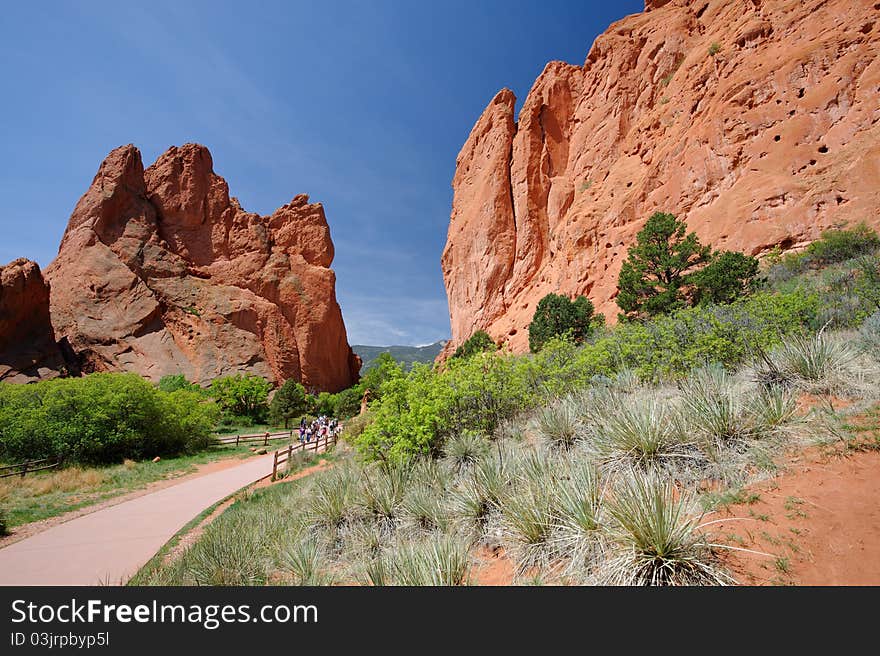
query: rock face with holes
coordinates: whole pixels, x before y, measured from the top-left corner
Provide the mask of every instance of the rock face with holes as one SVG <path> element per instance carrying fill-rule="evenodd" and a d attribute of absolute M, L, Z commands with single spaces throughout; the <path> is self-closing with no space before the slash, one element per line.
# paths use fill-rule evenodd
<path fill-rule="evenodd" d="M 539 300 L 549 292 L 589 296 L 610 321 L 616 318 L 616 279 L 627 248 L 652 212 L 676 213 L 706 244 L 761 255 L 774 247 L 795 248 L 817 238 L 823 229 L 848 222 L 880 223 L 880 3 L 857 0 L 658 0 L 646 2 L 646 11 L 615 22 L 595 40 L 582 67 L 551 61 L 537 80 L 514 117 L 515 96 L 506 88 L 497 94 L 477 122 L 459 155 L 453 183 L 454 200 L 442 266 L 449 302 L 453 337 L 445 349 L 447 355 L 479 328 L 517 351 L 527 350 L 527 328 Z"/>
<path fill-rule="evenodd" d="M 0 267 L 0 381 L 22 383 L 57 376 L 62 369 L 64 363 L 61 351 L 55 339 L 50 319 L 49 288 L 44 280 L 39 267 L 35 262 L 22 258 Z"/>
<path fill-rule="evenodd" d="M 83 371 L 132 371 L 155 380 L 166 374 L 183 373 L 192 381 L 205 382 L 221 374 L 253 372 L 278 383 L 291 377 L 316 390 L 338 391 L 357 381 L 360 362 L 349 347 L 340 309 L 335 298 L 335 274 L 330 268 L 334 252 L 322 206 L 301 195 L 266 217 L 245 211 L 229 193 L 226 181 L 214 173 L 211 155 L 203 145 L 191 144 L 171 148 L 145 171 L 138 150 L 130 144 L 111 151 L 72 214 L 55 261 L 45 271 L 51 287 L 51 316 L 57 338 L 67 340 Z"/>

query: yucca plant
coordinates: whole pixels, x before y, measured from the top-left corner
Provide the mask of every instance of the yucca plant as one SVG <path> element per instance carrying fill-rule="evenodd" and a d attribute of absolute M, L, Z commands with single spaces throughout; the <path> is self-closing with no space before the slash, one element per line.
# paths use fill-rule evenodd
<path fill-rule="evenodd" d="M 467 530 L 476 530 L 479 534 L 483 531 L 491 514 L 499 509 L 501 501 L 508 493 L 510 478 L 505 461 L 493 454 L 477 462 L 470 475 L 454 488 L 451 497 L 451 509 L 457 521 Z M 507 463 L 511 460 L 512 454 L 506 453 Z"/>
<path fill-rule="evenodd" d="M 357 479 L 355 472 L 347 468 L 333 470 L 317 478 L 310 491 L 308 513 L 311 523 L 332 528 L 338 528 L 353 516 L 355 508 Z"/>
<path fill-rule="evenodd" d="M 256 585 L 266 584 L 267 571 L 263 546 L 259 543 L 259 531 L 248 531 L 241 522 L 221 519 L 209 526 L 201 538 L 185 553 L 182 564 L 184 584 L 223 586 Z"/>
<path fill-rule="evenodd" d="M 850 369 L 858 355 L 856 350 L 848 344 L 833 338 L 821 331 L 813 336 L 793 336 L 787 339 L 774 354 L 774 358 L 781 370 L 794 379 L 799 381 L 811 391 L 829 392 L 845 382 Z"/>
<path fill-rule="evenodd" d="M 545 450 L 530 448 L 524 448 L 511 453 L 508 457 L 507 469 L 515 480 L 511 484 L 518 489 L 526 489 L 543 490 L 551 486 L 555 477 L 556 466 Z"/>
<path fill-rule="evenodd" d="M 672 483 L 653 474 L 633 471 L 619 481 L 605 507 L 610 519 L 608 534 L 612 545 L 609 559 L 603 563 L 600 573 L 603 583 L 626 585 L 697 585 L 726 584 L 730 579 L 716 565 L 710 548 L 698 526 L 699 517 L 692 515 L 693 499 L 686 493 L 677 491 Z"/>
<path fill-rule="evenodd" d="M 608 463 L 627 466 L 636 465 L 643 467 L 659 464 L 663 461 L 686 456 L 683 440 L 679 425 L 668 406 L 653 399 L 631 399 L 618 405 L 607 413 L 601 425 L 597 426 L 595 445 L 599 456 Z"/>
<path fill-rule="evenodd" d="M 456 472 L 461 472 L 468 469 L 484 455 L 486 454 L 490 446 L 488 440 L 478 433 L 466 430 L 449 438 L 446 442 L 444 449 L 444 455 L 451 468 Z"/>
<path fill-rule="evenodd" d="M 591 463 L 575 462 L 570 465 L 566 477 L 553 492 L 552 512 L 554 517 L 554 542 L 557 553 L 570 560 L 569 570 L 581 569 L 601 546 L 600 516 L 602 505 L 602 492 L 599 474 Z"/>
<path fill-rule="evenodd" d="M 402 514 L 404 522 L 408 527 L 421 531 L 445 530 L 448 525 L 448 516 L 439 492 L 434 488 L 424 485 L 417 485 L 410 489 L 403 500 L 402 507 Z"/>
<path fill-rule="evenodd" d="M 761 385 L 753 398 L 751 411 L 757 423 L 765 429 L 777 429 L 793 421 L 797 406 L 796 397 L 792 390 L 780 385 Z"/>
<path fill-rule="evenodd" d="M 550 541 L 553 523 L 552 505 L 548 491 L 529 489 L 506 498 L 501 508 L 504 534 L 511 550 L 516 556 L 518 574 L 522 574 L 530 568 L 545 563 L 550 551 Z"/>
<path fill-rule="evenodd" d="M 580 429 L 577 413 L 573 402 L 569 400 L 562 400 L 538 410 L 534 422 L 534 427 L 536 432 L 551 448 L 565 450 L 570 449 L 579 437 Z"/>
<path fill-rule="evenodd" d="M 636 371 L 630 368 L 623 368 L 616 373 L 612 379 L 612 386 L 617 390 L 623 392 L 633 392 L 641 386 L 641 381 Z"/>
<path fill-rule="evenodd" d="M 386 471 L 375 470 L 371 471 L 364 470 L 359 502 L 368 516 L 384 526 L 389 527 L 395 522 L 406 490 L 409 478 L 409 469 L 404 466 L 392 467 Z"/>
<path fill-rule="evenodd" d="M 743 392 L 731 386 L 725 389 L 699 385 L 691 383 L 683 388 L 682 406 L 685 422 L 689 430 L 703 437 L 704 445 L 714 448 L 719 444 L 727 444 L 733 441 L 746 439 L 756 434 L 756 428 L 751 409 Z"/>
<path fill-rule="evenodd" d="M 424 543 L 412 545 L 407 544 L 399 548 L 393 557 L 394 578 L 398 584 L 413 586 L 455 586 L 466 585 L 468 581 L 468 557 L 466 547 L 459 541 L 446 537 L 433 537 Z"/>
<path fill-rule="evenodd" d="M 319 585 L 328 585 L 332 583 L 332 577 L 321 569 L 322 557 L 322 550 L 317 540 L 309 535 L 295 542 L 282 551 L 279 564 L 282 570 L 290 574 L 292 583 L 296 585 L 310 586 Z"/>
<path fill-rule="evenodd" d="M 362 569 L 359 578 L 363 584 L 374 586 L 388 586 L 393 584 L 393 572 L 385 558 L 382 556 L 377 556 L 365 564 Z"/>
<path fill-rule="evenodd" d="M 858 343 L 860 348 L 871 356 L 876 360 L 880 361 L 880 309 L 866 319 L 860 328 L 858 338 Z"/>

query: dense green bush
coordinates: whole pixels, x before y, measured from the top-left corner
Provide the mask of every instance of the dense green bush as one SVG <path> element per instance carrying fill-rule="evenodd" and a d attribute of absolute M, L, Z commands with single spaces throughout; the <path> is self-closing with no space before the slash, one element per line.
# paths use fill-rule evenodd
<path fill-rule="evenodd" d="M 864 224 L 860 224 L 851 229 L 836 229 L 823 232 L 820 239 L 813 242 L 806 249 L 805 256 L 811 265 L 820 266 L 841 262 L 872 253 L 880 247 L 880 238 L 875 231 Z"/>
<path fill-rule="evenodd" d="M 573 301 L 565 296 L 551 293 L 543 297 L 538 303 L 532 320 L 529 326 L 529 346 L 532 353 L 540 351 L 544 344 L 552 338 L 567 335 L 576 343 L 581 343 L 590 335 L 593 329 L 594 315 L 594 307 L 592 303 L 587 297 L 579 296 Z"/>
<path fill-rule="evenodd" d="M 254 421 L 260 421 L 265 419 L 268 409 L 267 401 L 271 385 L 268 381 L 261 377 L 250 374 L 245 375 L 236 374 L 213 379 L 210 388 L 210 394 L 217 402 L 226 414 L 230 415 L 247 417 Z"/>
<path fill-rule="evenodd" d="M 628 256 L 620 271 L 618 282 L 619 293 L 616 300 L 623 313 L 622 318 L 641 319 L 669 312 L 688 304 L 684 289 L 688 275 L 710 259 L 711 248 L 700 243 L 695 233 L 686 233 L 687 224 L 671 214 L 657 212 L 649 218 L 644 227 L 637 235 L 637 243 L 628 248 Z"/>
<path fill-rule="evenodd" d="M 478 353 L 497 350 L 497 346 L 490 336 L 484 330 L 478 330 L 456 349 L 451 358 L 466 358 Z"/>
<path fill-rule="evenodd" d="M 693 301 L 698 304 L 719 303 L 730 303 L 742 296 L 747 292 L 752 281 L 758 273 L 759 263 L 757 259 L 740 252 L 730 251 L 725 251 L 714 254 L 710 262 L 702 269 L 691 275 L 690 282 L 694 284 L 695 289 Z"/>
<path fill-rule="evenodd" d="M 791 253 L 772 257 L 771 265 L 767 272 L 767 279 L 771 286 L 780 286 L 809 270 L 874 255 L 880 250 L 880 238 L 875 231 L 862 223 L 851 229 L 834 229 L 823 232 L 821 238 L 813 242 L 802 253 Z"/>
<path fill-rule="evenodd" d="M 184 374 L 172 374 L 163 376 L 158 383 L 158 388 L 164 392 L 172 392 L 180 390 L 186 390 L 196 392 L 202 392 L 202 389 L 197 385 L 187 380 Z"/>
<path fill-rule="evenodd" d="M 361 403 L 363 396 L 363 392 L 360 387 L 356 385 L 341 391 L 335 394 L 335 403 L 333 415 L 338 418 L 346 418 L 356 416 L 360 411 Z"/>
<path fill-rule="evenodd" d="M 381 389 L 382 398 L 373 415 L 373 420 L 356 440 L 357 447 L 369 457 L 398 462 L 417 454 L 434 454 L 439 451 L 446 437 L 468 430 L 489 434 L 506 418 L 527 407 L 529 400 L 527 385 L 527 360 L 513 356 L 484 353 L 466 359 L 451 360 L 445 368 L 436 370 L 416 362 L 409 374 L 398 373 L 384 382 Z"/>
<path fill-rule="evenodd" d="M 13 461 L 59 456 L 67 461 L 93 464 L 119 462 L 126 458 L 138 459 L 197 450 L 209 444 L 211 431 L 218 417 L 216 406 L 196 392 L 185 390 L 164 393 L 136 374 L 93 374 L 80 378 L 58 379 L 27 385 L 0 384 L 0 458 Z"/>
<path fill-rule="evenodd" d="M 539 353 L 529 356 L 484 353 L 469 359 L 452 360 L 441 370 L 418 365 L 408 376 L 400 371 L 381 386 L 382 400 L 374 406 L 373 421 L 355 442 L 368 457 L 401 461 L 415 454 L 435 453 L 446 439 L 467 429 L 490 434 L 503 420 L 552 399 L 593 384 L 598 379 L 607 379 L 622 370 L 630 370 L 643 380 L 659 380 L 679 376 L 710 361 L 732 367 L 779 343 L 786 335 L 820 328 L 821 300 L 817 293 L 792 292 L 783 294 L 764 291 L 727 305 L 708 304 L 680 310 L 644 323 L 629 322 L 605 331 L 591 342 L 577 345 L 567 336 L 550 338 Z"/>
<path fill-rule="evenodd" d="M 288 379 L 275 393 L 270 404 L 269 415 L 270 421 L 275 425 L 283 424 L 285 428 L 289 427 L 290 420 L 300 417 L 309 411 L 309 403 L 306 391 L 302 384 L 292 379 Z"/>

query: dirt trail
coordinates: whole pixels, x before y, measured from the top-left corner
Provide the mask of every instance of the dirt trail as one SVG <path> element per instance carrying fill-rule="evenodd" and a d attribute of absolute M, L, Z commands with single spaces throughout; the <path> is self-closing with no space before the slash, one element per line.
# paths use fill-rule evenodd
<path fill-rule="evenodd" d="M 0 585 L 88 585 L 124 583 L 141 567 L 179 530 L 202 511 L 240 489 L 272 474 L 273 454 L 247 459 L 240 464 L 184 480 L 178 483 L 72 519 L 0 549 Z"/>
<path fill-rule="evenodd" d="M 788 471 L 780 476 L 749 488 L 760 497 L 752 502 L 728 507 L 719 513 L 720 518 L 731 518 L 711 527 L 717 541 L 734 547 L 762 552 L 766 555 L 735 551 L 724 552 L 723 558 L 739 583 L 750 585 L 880 585 L 880 451 L 850 452 L 843 455 L 825 454 L 813 449 L 787 463 Z"/>
<path fill-rule="evenodd" d="M 195 466 L 195 470 L 185 474 L 179 475 L 173 474 L 166 478 L 160 479 L 147 484 L 143 487 L 102 500 L 62 514 L 14 527 L 9 535 L 0 538 L 0 549 L 14 543 L 42 532 L 52 527 L 82 516 L 110 507 L 195 478 L 241 464 L 244 460 L 238 457 L 228 457 Z"/>

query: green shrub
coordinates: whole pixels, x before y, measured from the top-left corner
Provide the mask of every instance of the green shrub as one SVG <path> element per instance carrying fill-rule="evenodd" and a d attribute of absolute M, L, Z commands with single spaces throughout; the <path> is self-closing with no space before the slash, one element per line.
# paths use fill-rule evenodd
<path fill-rule="evenodd" d="M 730 303 L 745 294 L 758 271 L 759 263 L 757 259 L 739 252 L 726 251 L 713 255 L 709 264 L 691 276 L 690 281 L 695 287 L 694 302 L 706 304 L 711 303 Z"/>
<path fill-rule="evenodd" d="M 254 421 L 263 420 L 268 409 L 267 400 L 271 385 L 264 378 L 250 374 L 245 375 L 237 374 L 213 379 L 210 388 L 210 394 L 227 414 L 250 417 Z"/>
<path fill-rule="evenodd" d="M 276 425 L 283 424 L 287 429 L 290 421 L 307 413 L 309 409 L 306 391 L 302 384 L 292 379 L 288 379 L 275 393 L 269 407 L 269 417 L 271 422 Z"/>
<path fill-rule="evenodd" d="M 57 379 L 21 386 L 0 383 L 0 457 L 14 461 L 58 456 L 68 462 L 95 464 L 121 462 L 124 458 L 139 459 L 173 455 L 202 448 L 210 441 L 210 434 L 219 414 L 215 405 L 204 399 L 200 393 L 183 390 L 167 393 L 161 391 L 137 375 L 100 373 L 78 378 Z"/>
<path fill-rule="evenodd" d="M 497 350 L 497 346 L 490 336 L 484 330 L 478 330 L 456 349 L 451 358 L 465 358 L 470 357 L 476 353 L 489 352 Z"/>
<path fill-rule="evenodd" d="M 823 232 L 820 239 L 811 243 L 805 251 L 806 259 L 814 266 L 826 266 L 833 263 L 840 262 L 873 253 L 880 248 L 880 238 L 875 231 L 864 224 L 860 224 L 851 229 L 834 229 Z"/>
<path fill-rule="evenodd" d="M 339 418 L 348 418 L 353 417 L 359 414 L 364 391 L 360 385 L 356 385 L 339 392 L 334 395 L 334 405 L 332 415 Z"/>
<path fill-rule="evenodd" d="M 529 326 L 529 345 L 531 352 L 535 353 L 541 350 L 550 339 L 567 335 L 576 343 L 581 343 L 590 335 L 593 329 L 594 315 L 594 306 L 588 298 L 581 296 L 572 301 L 568 297 L 551 293 L 543 297 L 538 303 L 532 320 Z"/>
<path fill-rule="evenodd" d="M 720 44 L 716 42 L 714 42 L 709 46 L 708 53 L 709 55 L 713 57 L 719 52 L 720 52 L 721 48 Z"/>
<path fill-rule="evenodd" d="M 182 390 L 192 391 L 201 393 L 201 388 L 197 385 L 187 380 L 184 374 L 163 375 L 158 384 L 159 391 L 168 392 L 172 392 Z"/>
<path fill-rule="evenodd" d="M 702 245 L 694 232 L 686 234 L 687 225 L 671 214 L 657 212 L 649 218 L 644 227 L 636 236 L 636 243 L 628 248 L 628 256 L 621 268 L 618 280 L 619 293 L 616 300 L 623 313 L 622 317 L 640 319 L 670 312 L 687 304 L 684 287 L 687 281 L 687 275 L 710 259 L 711 251 L 710 247 Z"/>
<path fill-rule="evenodd" d="M 468 430 L 490 435 L 501 422 L 527 406 L 528 399 L 526 386 L 524 360 L 515 357 L 483 353 L 470 358 L 453 360 L 440 372 L 416 362 L 407 376 L 400 372 L 381 386 L 382 402 L 375 407 L 373 420 L 356 440 L 357 447 L 368 457 L 399 462 L 418 454 L 435 455 L 439 453 L 445 438 Z"/>

